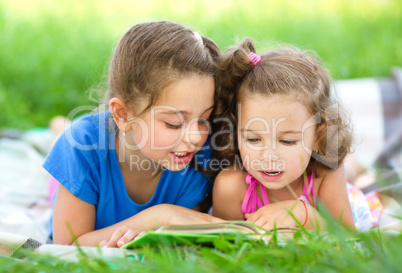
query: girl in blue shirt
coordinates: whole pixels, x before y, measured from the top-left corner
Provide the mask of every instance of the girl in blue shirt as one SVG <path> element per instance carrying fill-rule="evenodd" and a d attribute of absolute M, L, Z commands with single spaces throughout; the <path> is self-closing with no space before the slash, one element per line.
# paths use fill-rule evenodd
<path fill-rule="evenodd" d="M 161 21 L 137 24 L 126 32 L 117 45 L 109 68 L 107 100 L 110 109 L 80 118 L 67 128 L 52 148 L 43 166 L 60 184 L 55 199 L 52 223 L 53 242 L 59 244 L 71 244 L 75 241 L 84 246 L 95 246 L 120 247 L 134 238 L 139 232 L 165 225 L 222 221 L 207 214 L 199 212 L 201 203 L 212 188 L 209 179 L 201 172 L 210 160 L 209 140 L 209 119 L 214 106 L 215 75 L 215 63 L 219 55 L 218 47 L 210 40 L 176 23 Z M 71 237 L 71 231 L 77 239 Z"/>

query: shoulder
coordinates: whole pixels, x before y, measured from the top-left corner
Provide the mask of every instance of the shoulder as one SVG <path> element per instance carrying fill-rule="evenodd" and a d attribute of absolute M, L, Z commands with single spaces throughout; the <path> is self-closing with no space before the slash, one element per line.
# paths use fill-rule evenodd
<path fill-rule="evenodd" d="M 242 191 L 246 191 L 247 189 L 247 185 L 245 181 L 247 174 L 247 173 L 241 170 L 235 166 L 231 166 L 231 167 L 226 168 L 219 172 L 214 182 L 214 192 L 224 190 L 226 193 Z"/>
<path fill-rule="evenodd" d="M 69 189 L 68 184 L 75 184 L 74 188 L 80 188 L 82 183 L 90 178 L 92 180 L 99 177 L 100 170 L 109 166 L 108 154 L 109 144 L 115 142 L 109 139 L 108 128 L 108 112 L 102 112 L 96 114 L 88 115 L 78 119 L 65 129 L 48 154 L 42 166 L 58 181 Z"/>
<path fill-rule="evenodd" d="M 319 181 L 322 183 L 333 180 L 345 180 L 346 178 L 345 169 L 343 165 L 340 165 L 338 168 L 334 169 L 327 169 L 321 168 L 317 170 L 318 177 L 318 181 Z"/>
<path fill-rule="evenodd" d="M 220 171 L 216 179 L 223 180 L 223 181 L 230 180 L 240 181 L 244 182 L 246 178 L 247 174 L 247 173 L 243 171 L 239 168 L 235 166 L 230 166 Z"/>
<path fill-rule="evenodd" d="M 333 215 L 334 219 L 341 219 L 342 225 L 350 227 L 354 227 L 353 218 L 352 212 L 348 196 L 346 178 L 344 166 L 340 165 L 338 168 L 331 170 L 323 170 L 322 175 L 320 187 L 318 192 L 318 196 L 320 200 L 329 212 Z"/>
<path fill-rule="evenodd" d="M 109 122 L 110 112 L 106 111 L 85 116 L 80 118 L 73 122 L 70 126 L 66 128 L 62 135 L 61 140 L 67 141 L 69 145 L 75 148 L 87 150 L 86 149 L 90 148 L 103 148 L 108 143 L 109 131 Z"/>
<path fill-rule="evenodd" d="M 341 186 L 346 188 L 346 177 L 345 170 L 343 165 L 340 165 L 338 168 L 334 169 L 324 169 L 322 168 L 318 170 L 318 178 L 315 178 L 314 182 L 316 187 L 317 186 L 319 190 L 318 192 L 322 194 L 323 193 L 323 189 L 334 188 Z"/>
<path fill-rule="evenodd" d="M 244 216 L 241 210 L 242 201 L 247 190 L 247 185 L 245 181 L 247 174 L 241 170 L 234 167 L 229 167 L 222 170 L 218 175 L 214 183 L 212 198 L 213 198 L 213 206 L 212 215 L 227 220 L 244 220 Z"/>

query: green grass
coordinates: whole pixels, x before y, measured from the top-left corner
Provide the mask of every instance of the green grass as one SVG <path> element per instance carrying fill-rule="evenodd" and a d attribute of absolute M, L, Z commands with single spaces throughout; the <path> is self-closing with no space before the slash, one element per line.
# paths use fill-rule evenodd
<path fill-rule="evenodd" d="M 166 19 L 182 23 L 215 40 L 223 51 L 242 38 L 248 36 L 255 38 L 261 51 L 273 42 L 288 43 L 315 50 L 327 63 L 336 79 L 371 77 L 389 77 L 392 66 L 402 66 L 402 36 L 400 30 L 402 23 L 402 0 L 363 0 L 247 1 L 190 0 L 116 1 L 97 1 L 3 0 L 0 4 L 0 77 L 0 128 L 16 128 L 23 129 L 45 126 L 54 115 L 65 115 L 78 106 L 92 104 L 87 91 L 96 87 L 104 78 L 112 50 L 118 39 L 132 24 L 144 21 Z M 346 242 L 347 234 L 335 229 L 331 233 L 331 240 L 324 234 L 306 233 L 302 244 L 298 238 L 283 245 L 273 242 L 268 245 L 239 241 L 232 243 L 217 240 L 215 248 L 180 247 L 173 249 L 166 247 L 137 250 L 144 256 L 144 261 L 137 261 L 133 258 L 96 260 L 83 256 L 78 263 L 65 261 L 48 256 L 29 255 L 23 259 L 14 259 L 0 256 L 0 272 L 175 272 L 395 272 L 400 271 L 400 254 L 402 250 L 402 235 L 384 239 L 382 234 L 375 232 L 357 234 L 361 241 L 357 243 Z"/>
<path fill-rule="evenodd" d="M 296 233 L 295 238 L 285 243 L 279 240 L 272 240 L 267 244 L 260 242 L 251 242 L 240 237 L 234 242 L 229 242 L 222 240 L 216 240 L 213 247 L 195 247 L 189 246 L 171 247 L 165 246 L 147 247 L 135 250 L 137 255 L 130 255 L 125 258 L 109 258 L 99 259 L 81 255 L 78 262 L 63 260 L 50 256 L 29 254 L 25 258 L 17 259 L 0 257 L 0 272 L 132 272 L 161 272 L 165 273 L 194 272 L 314 272 L 400 272 L 400 252 L 402 248 L 402 235 L 384 238 L 376 231 L 354 235 L 360 241 L 348 241 L 351 235 L 336 228 L 329 233 L 315 233 L 303 231 Z"/>
<path fill-rule="evenodd" d="M 24 129 L 46 125 L 54 115 L 66 115 L 75 107 L 91 103 L 87 91 L 103 81 L 112 50 L 118 39 L 132 24 L 144 21 L 166 19 L 176 21 L 192 27 L 200 33 L 215 40 L 223 51 L 243 37 L 249 36 L 257 39 L 259 49 L 265 48 L 273 42 L 289 43 L 317 51 L 327 63 L 336 78 L 389 77 L 392 66 L 402 66 L 402 37 L 399 32 L 402 21 L 402 2 L 398 0 L 340 0 L 268 1 L 262 0 L 246 1 L 202 0 L 181 1 L 177 0 L 127 1 L 82 1 L 78 0 L 62 1 L 39 0 L 35 1 L 21 0 L 5 0 L 0 3 L 0 107 L 2 111 L 0 118 L 0 128 L 10 127 Z"/>

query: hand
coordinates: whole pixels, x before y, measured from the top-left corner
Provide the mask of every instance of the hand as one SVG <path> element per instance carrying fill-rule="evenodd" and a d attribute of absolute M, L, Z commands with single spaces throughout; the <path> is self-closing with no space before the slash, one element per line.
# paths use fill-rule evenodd
<path fill-rule="evenodd" d="M 268 230 L 273 230 L 275 222 L 277 227 L 288 227 L 293 228 L 298 226 L 291 214 L 296 218 L 301 225 L 303 225 L 305 221 L 306 217 L 306 211 L 304 206 L 302 202 L 298 200 L 288 200 L 286 201 L 278 202 L 263 206 L 255 212 L 249 214 L 245 214 L 246 220 L 262 227 Z"/>
<path fill-rule="evenodd" d="M 137 231 L 132 229 L 125 225 L 123 225 L 113 232 L 113 233 L 110 239 L 101 241 L 99 244 L 102 247 L 120 247 L 133 240 L 140 233 Z"/>
<path fill-rule="evenodd" d="M 164 207 L 158 208 L 161 210 L 160 214 L 164 216 L 161 223 L 162 226 L 170 225 L 183 224 L 196 224 L 205 223 L 224 222 L 224 220 L 210 215 L 206 213 L 204 213 L 191 209 L 179 206 L 173 205 L 163 204 L 165 205 L 159 205 Z"/>
<path fill-rule="evenodd" d="M 167 204 L 161 204 L 149 208 L 139 213 L 130 219 L 125 220 L 125 225 L 120 226 L 114 231 L 109 240 L 103 240 L 98 244 L 102 247 L 120 247 L 129 242 L 139 235 L 140 232 L 148 230 L 153 230 L 163 226 L 178 224 L 194 224 L 218 222 L 223 222 L 224 220 L 198 211 L 179 206 Z M 136 230 L 132 228 L 136 226 Z"/>

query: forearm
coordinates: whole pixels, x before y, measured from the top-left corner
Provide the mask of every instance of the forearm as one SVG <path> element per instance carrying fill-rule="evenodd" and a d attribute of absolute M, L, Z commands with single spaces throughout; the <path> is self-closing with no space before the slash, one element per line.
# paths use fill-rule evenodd
<path fill-rule="evenodd" d="M 82 245 L 95 246 L 104 240 L 108 241 L 108 246 L 120 245 L 118 242 L 127 231 L 134 230 L 136 234 L 146 230 L 154 230 L 162 226 L 177 224 L 194 224 L 214 222 L 220 222 L 223 220 L 198 211 L 175 205 L 165 204 L 160 204 L 147 209 L 123 221 L 103 229 L 88 232 L 79 236 L 76 242 Z M 122 243 L 128 243 L 127 238 L 125 238 Z M 135 236 L 131 233 L 129 241 Z"/>
<path fill-rule="evenodd" d="M 146 230 L 154 230 L 160 227 L 160 226 L 167 225 L 169 221 L 171 206 L 173 205 L 161 204 L 162 205 L 157 205 L 142 211 L 135 215 L 127 219 L 115 224 L 102 229 L 90 231 L 79 236 L 78 237 L 73 244 L 78 244 L 84 246 L 97 246 L 100 242 L 105 240 L 109 240 L 114 233 L 118 230 L 124 227 L 140 232 Z"/>

